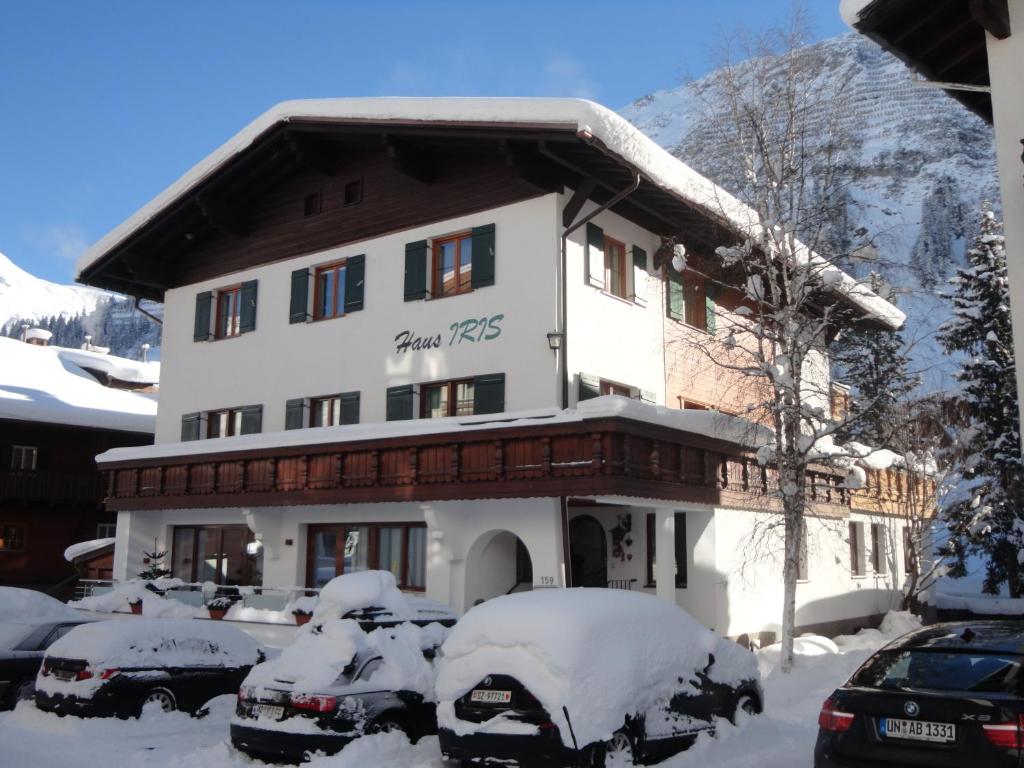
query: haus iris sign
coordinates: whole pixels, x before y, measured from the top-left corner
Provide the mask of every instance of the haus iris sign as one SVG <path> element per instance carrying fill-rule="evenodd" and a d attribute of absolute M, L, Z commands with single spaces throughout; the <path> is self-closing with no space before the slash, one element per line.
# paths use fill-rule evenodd
<path fill-rule="evenodd" d="M 504 314 L 496 314 L 489 317 L 473 318 L 451 323 L 446 332 L 422 335 L 410 330 L 404 330 L 395 335 L 396 354 L 402 354 L 406 352 L 434 349 L 493 341 L 501 336 L 502 330 L 501 324 L 504 319 Z"/>

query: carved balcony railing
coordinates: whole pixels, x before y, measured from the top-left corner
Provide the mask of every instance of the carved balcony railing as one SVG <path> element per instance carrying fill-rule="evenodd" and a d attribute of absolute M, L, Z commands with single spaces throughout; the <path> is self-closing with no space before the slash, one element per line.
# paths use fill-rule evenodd
<path fill-rule="evenodd" d="M 230 451 L 105 463 L 108 507 L 121 510 L 499 498 L 524 497 L 613 495 L 744 507 L 770 504 L 768 491 L 777 487 L 772 471 L 759 466 L 753 454 L 725 441 L 619 417 L 576 422 L 558 422 L 324 444 Z M 841 478 L 822 472 L 815 480 L 814 502 L 831 508 L 849 505 L 849 493 L 840 486 Z"/>
<path fill-rule="evenodd" d="M 98 503 L 103 497 L 104 490 L 103 479 L 99 472 L 68 473 L 45 471 L 12 471 L 0 473 L 0 499 L 8 501 L 52 502 L 85 502 Z"/>

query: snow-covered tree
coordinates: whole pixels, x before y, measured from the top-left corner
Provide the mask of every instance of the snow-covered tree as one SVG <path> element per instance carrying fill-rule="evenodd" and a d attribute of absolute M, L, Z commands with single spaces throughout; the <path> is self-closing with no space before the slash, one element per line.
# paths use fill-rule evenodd
<path fill-rule="evenodd" d="M 948 353 L 961 353 L 965 359 L 957 375 L 969 423 L 957 432 L 952 476 L 943 501 L 943 511 L 950 530 L 949 553 L 957 559 L 952 575 L 964 575 L 965 558 L 975 553 L 987 557 L 985 589 L 994 594 L 1004 582 L 1014 598 L 1024 594 L 1024 470 L 1020 449 L 1020 430 L 1005 248 L 1001 224 L 989 206 L 983 206 L 980 232 L 968 254 L 968 263 L 951 279 L 954 319 L 943 326 L 940 338 Z"/>

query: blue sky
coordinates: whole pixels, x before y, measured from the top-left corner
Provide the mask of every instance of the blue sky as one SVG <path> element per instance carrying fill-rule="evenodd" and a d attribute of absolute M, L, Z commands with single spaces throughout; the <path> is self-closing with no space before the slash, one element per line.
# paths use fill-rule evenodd
<path fill-rule="evenodd" d="M 673 87 L 714 67 L 714 42 L 735 26 L 761 30 L 788 16 L 793 0 L 703 0 L 591 2 L 350 2 L 319 0 L 87 1 L 5 0 L 0 6 L 4 42 L 0 55 L 0 250 L 23 268 L 53 281 L 70 282 L 76 256 L 257 115 L 276 102 L 292 98 L 391 95 L 585 96 L 617 109 L 651 91 Z M 809 0 L 816 39 L 844 32 L 835 0 Z"/>

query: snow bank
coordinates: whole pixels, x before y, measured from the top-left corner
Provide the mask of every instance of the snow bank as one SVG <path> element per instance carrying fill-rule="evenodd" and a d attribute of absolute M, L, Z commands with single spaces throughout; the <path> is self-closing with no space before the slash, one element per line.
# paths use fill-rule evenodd
<path fill-rule="evenodd" d="M 261 654 L 261 645 L 246 633 L 221 622 L 169 619 L 110 620 L 86 624 L 73 630 L 50 646 L 46 657 L 83 660 L 96 669 L 111 667 L 125 668 L 202 665 L 209 666 L 239 667 L 256 664 Z"/>
<path fill-rule="evenodd" d="M 46 422 L 88 427 L 148 433 L 155 432 L 156 398 L 104 386 L 97 379 L 74 362 L 61 359 L 62 348 L 57 347 L 30 345 L 14 339 L 0 337 L 0 360 L 4 361 L 0 373 L 0 418 Z"/>
<path fill-rule="evenodd" d="M 979 615 L 1000 616 L 1024 616 L 1024 598 L 1012 598 L 988 595 L 970 594 L 960 594 L 937 590 L 934 601 L 938 609 L 963 610 Z"/>
<path fill-rule="evenodd" d="M 72 562 L 77 558 L 105 548 L 114 544 L 116 540 L 115 538 L 103 538 L 77 543 L 70 546 L 64 551 L 64 559 L 68 562 Z"/>
<path fill-rule="evenodd" d="M 118 583 L 110 592 L 91 596 L 75 601 L 70 601 L 68 605 L 79 609 L 104 613 L 130 613 L 130 603 L 141 600 L 143 604 L 142 615 L 154 618 L 189 618 L 199 616 L 209 616 L 204 608 L 189 606 L 177 600 L 164 598 L 146 587 L 151 583 L 159 589 L 167 589 L 183 584 L 179 579 L 159 579 L 154 582 L 140 579 L 133 579 L 128 581 Z"/>
<path fill-rule="evenodd" d="M 616 590 L 583 588 L 533 591 L 499 597 L 471 609 L 453 629 L 442 650 L 437 686 L 439 724 L 461 733 L 475 732 L 490 725 L 466 723 L 455 718 L 453 703 L 491 673 L 511 674 L 538 698 L 560 730 L 564 744 L 571 746 L 570 732 L 562 707 L 567 708 L 580 745 L 606 740 L 623 724 L 625 715 L 655 713 L 678 687 L 678 678 L 693 680 L 695 671 L 705 668 L 712 653 L 716 658 L 708 677 L 727 684 L 758 677 L 755 656 L 729 641 L 722 639 L 677 607 L 647 594 Z"/>

